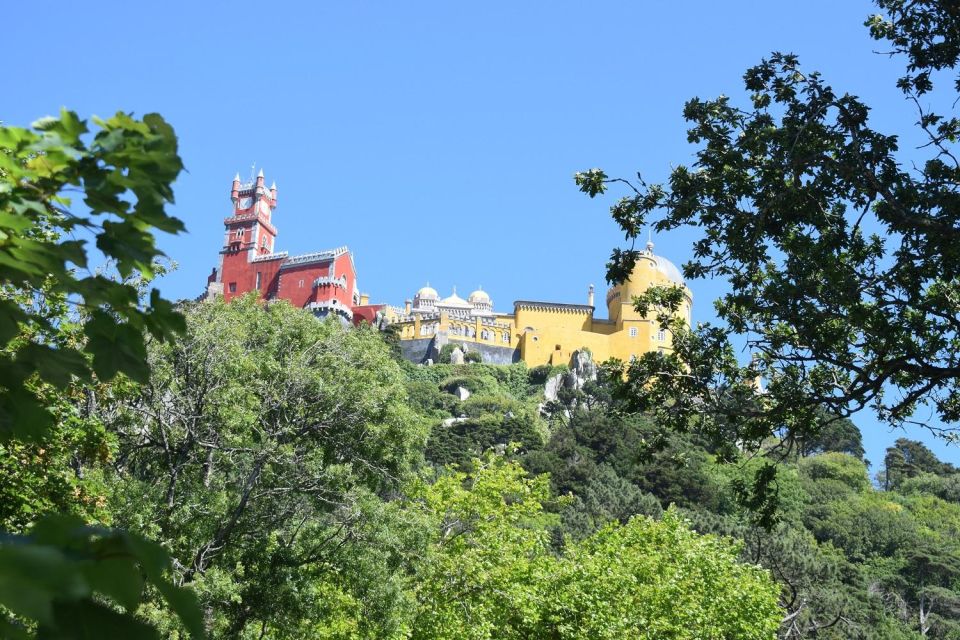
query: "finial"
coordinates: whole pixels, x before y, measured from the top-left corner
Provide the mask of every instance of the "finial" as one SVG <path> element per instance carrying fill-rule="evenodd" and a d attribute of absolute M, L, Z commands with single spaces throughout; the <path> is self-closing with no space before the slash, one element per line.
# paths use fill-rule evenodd
<path fill-rule="evenodd" d="M 454 285 L 453 288 L 453 294 L 455 297 L 456 293 L 456 285 Z"/>
<path fill-rule="evenodd" d="M 653 253 L 654 244 L 652 241 L 652 228 L 648 226 L 648 241 L 646 244 L 646 248 L 648 253 Z"/>

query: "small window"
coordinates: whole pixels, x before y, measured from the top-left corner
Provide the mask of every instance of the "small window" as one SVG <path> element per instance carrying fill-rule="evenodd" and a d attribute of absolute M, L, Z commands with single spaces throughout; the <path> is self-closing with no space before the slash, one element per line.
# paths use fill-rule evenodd
<path fill-rule="evenodd" d="M 299 288 L 303 288 L 304 284 L 304 280 L 302 279 L 300 279 L 299 282 Z"/>
<path fill-rule="evenodd" d="M 235 236 L 238 238 L 242 238 L 243 236 L 243 229 L 237 229 L 235 232 Z"/>
<path fill-rule="evenodd" d="M 638 328 L 636 327 L 631 327 L 629 330 L 629 335 L 632 339 L 633 338 L 637 337 L 638 333 Z"/>
<path fill-rule="evenodd" d="M 258 271 L 256 274 L 256 278 L 255 289 L 260 290 L 261 286 L 261 272 Z"/>
<path fill-rule="evenodd" d="M 230 293 L 236 293 L 237 287 L 235 282 L 230 282 L 228 288 Z"/>
<path fill-rule="evenodd" d="M 660 329 L 657 335 L 657 339 L 660 341 L 665 341 L 666 339 L 666 332 L 664 329 Z"/>

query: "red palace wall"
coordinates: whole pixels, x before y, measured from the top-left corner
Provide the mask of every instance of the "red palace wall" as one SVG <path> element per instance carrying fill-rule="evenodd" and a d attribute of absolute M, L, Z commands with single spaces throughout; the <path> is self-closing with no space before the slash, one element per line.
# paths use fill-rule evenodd
<path fill-rule="evenodd" d="M 319 315 L 334 313 L 357 324 L 362 320 L 372 323 L 384 305 L 361 305 L 352 255 L 346 247 L 299 256 L 274 253 L 277 231 L 271 223 L 272 211 L 276 206 L 276 186 L 265 189 L 262 171 L 256 180 L 244 185 L 235 177 L 230 195 L 234 206 L 233 215 L 224 220 L 225 228 L 224 245 L 221 251 L 221 267 L 214 270 L 208 280 L 208 292 L 221 291 L 226 302 L 256 290 L 262 300 L 283 299 L 298 307 L 310 307 Z"/>

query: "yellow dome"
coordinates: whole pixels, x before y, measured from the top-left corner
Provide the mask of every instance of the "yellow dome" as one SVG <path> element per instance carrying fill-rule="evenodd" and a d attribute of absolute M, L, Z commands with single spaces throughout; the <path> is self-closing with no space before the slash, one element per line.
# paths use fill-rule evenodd
<path fill-rule="evenodd" d="M 473 304 L 482 303 L 489 303 L 491 300 L 489 295 L 481 289 L 477 289 L 471 293 L 468 297 L 468 301 Z"/>
<path fill-rule="evenodd" d="M 427 284 L 427 285 L 418 290 L 416 296 L 422 299 L 438 299 L 439 297 L 438 292 Z"/>

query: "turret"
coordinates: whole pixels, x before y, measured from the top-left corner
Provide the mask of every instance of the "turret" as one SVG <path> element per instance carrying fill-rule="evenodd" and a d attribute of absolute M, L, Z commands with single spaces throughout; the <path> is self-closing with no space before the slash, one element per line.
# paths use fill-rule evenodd
<path fill-rule="evenodd" d="M 406 300 L 405 301 L 404 312 L 406 316 L 407 316 L 411 315 L 412 301 L 413 300 L 408 299 Z"/>
<path fill-rule="evenodd" d="M 266 192 L 265 185 L 265 180 L 264 175 L 262 167 L 256 178 L 255 189 L 258 194 L 263 194 Z"/>
<path fill-rule="evenodd" d="M 277 188 L 274 180 L 270 188 L 270 196 L 272 203 L 272 208 L 275 208 L 277 203 Z"/>
<path fill-rule="evenodd" d="M 231 200 L 235 205 L 239 197 L 240 184 L 240 180 L 239 173 L 237 173 L 234 178 L 232 183 L 231 194 Z"/>

